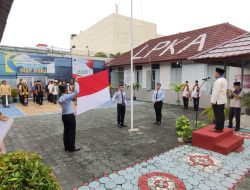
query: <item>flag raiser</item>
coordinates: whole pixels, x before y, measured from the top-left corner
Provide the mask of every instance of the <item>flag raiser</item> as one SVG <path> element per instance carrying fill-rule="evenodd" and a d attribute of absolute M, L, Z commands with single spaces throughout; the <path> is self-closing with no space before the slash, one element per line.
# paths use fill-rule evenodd
<path fill-rule="evenodd" d="M 91 109 L 93 109 L 105 103 L 110 100 L 109 79 L 108 74 L 108 70 L 105 70 L 89 76 L 83 77 L 78 79 L 79 87 L 80 91 L 77 97 L 77 115 L 78 115 L 87 111 Z"/>

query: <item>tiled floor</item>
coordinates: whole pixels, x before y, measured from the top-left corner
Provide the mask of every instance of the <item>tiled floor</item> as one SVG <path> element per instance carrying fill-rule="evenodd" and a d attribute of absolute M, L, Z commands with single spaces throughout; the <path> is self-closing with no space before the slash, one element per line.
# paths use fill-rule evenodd
<path fill-rule="evenodd" d="M 136 164 L 132 167 L 127 168 L 103 177 L 92 182 L 84 184 L 84 185 L 78 188 L 78 190 L 103 190 L 107 189 L 120 190 L 172 190 L 176 189 L 181 190 L 227 190 L 234 187 L 250 170 L 250 139 L 245 139 L 244 149 L 240 152 L 235 152 L 231 153 L 227 156 L 188 145 L 181 146 L 145 161 Z"/>

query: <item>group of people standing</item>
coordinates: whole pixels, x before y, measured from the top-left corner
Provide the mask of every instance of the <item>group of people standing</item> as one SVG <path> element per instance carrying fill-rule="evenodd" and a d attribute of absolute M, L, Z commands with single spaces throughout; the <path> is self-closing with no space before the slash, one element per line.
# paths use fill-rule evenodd
<path fill-rule="evenodd" d="M 28 88 L 27 81 L 22 79 L 20 79 L 19 84 L 18 82 L 17 88 L 19 96 L 19 100 L 22 105 L 27 106 L 28 106 L 29 95 L 32 94 L 33 98 L 33 102 L 38 104 L 39 105 L 43 105 L 44 95 L 48 96 L 47 97 L 48 102 L 52 103 L 57 104 L 58 99 L 61 95 L 62 93 L 59 88 L 59 85 L 66 85 L 68 89 L 69 94 L 70 93 L 74 91 L 74 83 L 69 84 L 68 80 L 64 81 L 52 80 L 46 85 L 44 86 L 42 82 L 40 80 L 34 81 L 34 83 L 31 88 L 31 89 Z"/>
<path fill-rule="evenodd" d="M 194 86 L 192 88 L 192 92 L 189 87 L 188 81 L 186 81 L 182 88 L 183 105 L 184 105 L 183 109 L 188 109 L 189 101 L 189 100 L 193 100 L 193 106 L 195 111 L 198 111 L 199 107 L 199 100 L 201 96 L 199 83 L 198 80 L 196 80 Z"/>
<path fill-rule="evenodd" d="M 228 98 L 230 99 L 229 124 L 228 128 L 232 128 L 233 122 L 232 123 L 234 116 L 236 120 L 236 124 L 235 131 L 241 130 L 240 129 L 241 100 L 244 94 L 240 82 L 234 82 L 234 90 L 229 90 L 227 81 L 224 77 L 225 70 L 220 68 L 216 68 L 214 73 L 215 81 L 212 88 L 211 103 L 215 118 L 215 128 L 211 132 L 223 132 L 225 117 L 224 109 Z M 188 104 L 190 99 L 193 100 L 194 110 L 198 112 L 199 106 L 199 102 L 201 95 L 199 83 L 197 79 L 191 90 L 190 89 L 187 80 L 182 89 L 182 93 L 184 109 L 188 109 Z M 124 91 L 124 85 L 120 84 L 117 92 L 113 95 L 112 101 L 117 103 L 117 123 L 119 128 L 128 127 L 124 124 L 124 120 L 126 108 L 126 94 Z M 161 84 L 158 82 L 152 96 L 152 101 L 153 101 L 156 119 L 153 124 L 161 125 L 163 101 L 165 97 L 165 92 L 161 88 Z"/>

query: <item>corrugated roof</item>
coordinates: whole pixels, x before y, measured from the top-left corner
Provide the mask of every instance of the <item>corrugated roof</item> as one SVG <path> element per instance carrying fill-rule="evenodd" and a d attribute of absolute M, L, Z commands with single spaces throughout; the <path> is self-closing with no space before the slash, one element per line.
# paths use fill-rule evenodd
<path fill-rule="evenodd" d="M 1 41 L 5 28 L 7 21 L 8 16 L 13 2 L 15 0 L 0 0 L 0 41 Z"/>
<path fill-rule="evenodd" d="M 242 35 L 246 33 L 246 31 L 227 23 L 216 25 L 208 27 L 177 34 L 172 35 L 150 40 L 135 48 L 134 49 L 134 64 L 141 64 L 150 62 L 153 63 L 169 61 L 182 60 L 186 60 L 191 57 L 197 54 L 208 50 L 218 45 Z M 109 62 L 109 66 L 114 66 L 125 65 L 130 64 L 130 50 L 119 57 Z"/>
<path fill-rule="evenodd" d="M 250 55 L 250 33 L 247 33 L 227 42 L 223 44 L 213 48 L 207 51 L 192 57 L 189 59 L 195 59 L 193 60 L 202 59 L 207 59 L 214 58 L 212 59 L 219 58 L 232 57 L 244 55 Z"/>

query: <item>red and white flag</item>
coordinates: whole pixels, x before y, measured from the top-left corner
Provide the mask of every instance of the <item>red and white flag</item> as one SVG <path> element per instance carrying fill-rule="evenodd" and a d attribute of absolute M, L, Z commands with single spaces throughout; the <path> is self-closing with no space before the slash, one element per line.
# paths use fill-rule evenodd
<path fill-rule="evenodd" d="M 92 75 L 80 78 L 78 80 L 80 91 L 77 98 L 77 115 L 78 115 L 85 112 L 89 110 L 97 107 L 105 103 L 110 100 L 109 79 L 108 74 L 108 70 L 105 70 Z"/>

